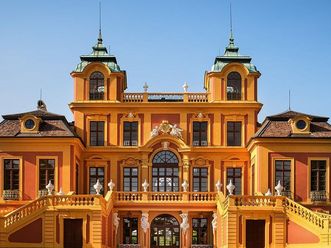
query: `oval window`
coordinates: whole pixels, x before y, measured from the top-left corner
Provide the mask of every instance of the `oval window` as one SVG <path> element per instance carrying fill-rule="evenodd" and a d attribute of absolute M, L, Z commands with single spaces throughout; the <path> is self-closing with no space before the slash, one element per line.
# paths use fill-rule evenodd
<path fill-rule="evenodd" d="M 297 128 L 302 130 L 306 128 L 307 124 L 304 120 L 300 120 L 296 122 L 296 126 Z"/>
<path fill-rule="evenodd" d="M 31 119 L 27 119 L 29 120 L 26 120 L 24 124 L 25 126 L 25 128 L 29 129 L 33 129 L 35 126 L 35 121 Z"/>

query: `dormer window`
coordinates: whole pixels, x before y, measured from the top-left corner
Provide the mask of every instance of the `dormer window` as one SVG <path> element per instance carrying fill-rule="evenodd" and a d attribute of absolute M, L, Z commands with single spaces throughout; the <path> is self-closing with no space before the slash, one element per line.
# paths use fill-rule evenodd
<path fill-rule="evenodd" d="M 21 128 L 21 133 L 38 133 L 39 131 L 39 127 L 42 120 L 39 118 L 33 115 L 26 115 L 20 118 Z"/>
<path fill-rule="evenodd" d="M 93 72 L 90 77 L 90 84 L 89 99 L 92 100 L 103 100 L 104 98 L 104 75 L 100 72 Z"/>
<path fill-rule="evenodd" d="M 237 72 L 232 72 L 228 74 L 227 79 L 227 100 L 241 100 L 241 75 Z"/>
<path fill-rule="evenodd" d="M 289 120 L 289 122 L 291 125 L 292 130 L 292 134 L 300 134 L 298 135 L 306 134 L 310 134 L 310 124 L 311 120 L 309 117 L 305 116 L 295 116 L 295 117 Z"/>

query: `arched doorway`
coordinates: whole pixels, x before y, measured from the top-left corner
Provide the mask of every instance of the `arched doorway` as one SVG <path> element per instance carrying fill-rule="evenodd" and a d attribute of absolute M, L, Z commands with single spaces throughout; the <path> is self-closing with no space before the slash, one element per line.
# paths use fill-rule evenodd
<path fill-rule="evenodd" d="M 155 218 L 152 222 L 151 227 L 151 248 L 167 247 L 168 248 L 179 248 L 180 242 L 180 226 L 177 220 L 177 219 L 170 215 L 160 215 Z"/>
<path fill-rule="evenodd" d="M 179 192 L 179 180 L 178 173 L 179 175 L 178 163 L 178 159 L 176 155 L 172 152 L 167 150 L 168 151 L 161 151 L 156 154 L 153 159 L 152 164 L 153 162 L 152 175 L 152 184 L 153 182 L 152 190 L 155 192 Z"/>

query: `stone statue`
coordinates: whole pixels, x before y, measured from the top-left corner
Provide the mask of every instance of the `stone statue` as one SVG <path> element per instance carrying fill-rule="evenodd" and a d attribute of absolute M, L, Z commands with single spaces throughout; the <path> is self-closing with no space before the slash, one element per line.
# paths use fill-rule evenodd
<path fill-rule="evenodd" d="M 213 213 L 212 227 L 214 232 L 216 231 L 217 227 L 217 213 Z"/>
<path fill-rule="evenodd" d="M 146 213 L 142 213 L 141 222 L 141 226 L 144 232 L 145 234 L 150 226 L 149 221 L 148 223 L 148 218 L 149 214 L 145 212 Z"/>
<path fill-rule="evenodd" d="M 145 178 L 144 184 L 143 182 L 142 186 L 144 190 L 144 192 L 147 192 L 147 188 L 149 187 L 149 184 Z"/>
<path fill-rule="evenodd" d="M 188 219 L 188 213 L 182 213 L 183 214 L 180 214 L 181 219 L 182 217 L 182 224 L 181 222 L 180 226 L 182 230 L 184 235 L 185 235 L 186 232 L 190 225 L 189 226 Z"/>
<path fill-rule="evenodd" d="M 156 127 L 151 131 L 151 138 L 155 137 L 159 135 L 159 130 L 158 126 L 154 126 Z"/>
<path fill-rule="evenodd" d="M 117 235 L 117 231 L 119 226 L 119 222 L 120 218 L 118 217 L 118 213 L 113 213 L 113 219 L 112 217 L 113 224 L 115 228 L 115 232 Z"/>
<path fill-rule="evenodd" d="M 182 139 L 182 132 L 183 130 L 181 128 L 177 127 L 177 124 L 174 124 L 171 128 L 170 135 L 177 137 L 181 139 Z"/>
<path fill-rule="evenodd" d="M 183 183 L 182 182 L 183 192 L 187 192 L 188 187 L 189 185 L 185 179 Z"/>

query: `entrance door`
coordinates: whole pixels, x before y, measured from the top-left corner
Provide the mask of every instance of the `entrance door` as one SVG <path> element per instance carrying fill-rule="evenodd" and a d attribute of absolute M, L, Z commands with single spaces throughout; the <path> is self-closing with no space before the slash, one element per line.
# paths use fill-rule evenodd
<path fill-rule="evenodd" d="M 264 248 L 265 246 L 265 220 L 246 220 L 246 247 L 249 248 Z"/>
<path fill-rule="evenodd" d="M 64 248 L 82 248 L 82 239 L 83 241 L 82 232 L 82 228 L 83 220 L 81 219 L 64 219 Z"/>
<path fill-rule="evenodd" d="M 153 220 L 151 226 L 151 248 L 159 248 L 163 247 L 170 248 L 179 248 L 180 232 L 180 227 L 178 221 L 173 216 L 167 215 L 160 215 Z"/>

